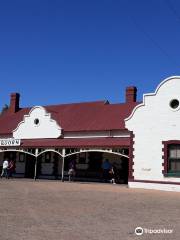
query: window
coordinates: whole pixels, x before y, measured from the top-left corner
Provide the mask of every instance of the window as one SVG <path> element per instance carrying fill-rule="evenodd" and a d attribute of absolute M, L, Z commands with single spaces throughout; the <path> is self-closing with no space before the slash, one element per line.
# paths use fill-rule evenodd
<path fill-rule="evenodd" d="M 168 173 L 180 173 L 180 144 L 172 144 L 168 146 Z"/>
<path fill-rule="evenodd" d="M 19 156 L 19 162 L 24 162 L 25 160 L 25 154 L 24 153 L 20 153 Z"/>
<path fill-rule="evenodd" d="M 174 99 L 170 101 L 170 107 L 173 109 L 177 109 L 179 106 L 179 101 L 176 99 Z"/>
<path fill-rule="evenodd" d="M 35 120 L 34 118 L 34 123 L 37 127 L 38 126 L 40 122 L 38 118 L 37 118 Z"/>

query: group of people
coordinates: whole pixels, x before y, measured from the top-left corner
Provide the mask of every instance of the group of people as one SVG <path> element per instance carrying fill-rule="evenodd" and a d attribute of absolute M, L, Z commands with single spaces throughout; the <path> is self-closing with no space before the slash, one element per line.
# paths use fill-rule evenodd
<path fill-rule="evenodd" d="M 106 159 L 102 164 L 101 169 L 102 167 L 102 177 L 104 182 L 108 182 L 110 181 L 111 183 L 116 184 L 117 178 L 117 170 L 115 165 L 110 163 L 108 159 Z M 73 181 L 76 174 L 76 170 L 75 166 L 76 166 L 74 161 L 72 161 L 71 163 L 70 161 L 68 175 L 69 181 Z"/>
<path fill-rule="evenodd" d="M 108 159 L 106 159 L 102 164 L 102 177 L 105 182 L 109 182 L 109 181 L 114 184 L 116 184 L 117 176 L 117 170 L 115 166 L 110 163 Z M 6 158 L 3 162 L 2 170 L 1 174 L 1 178 L 6 177 L 4 178 L 8 178 L 12 177 L 12 175 L 15 169 L 15 162 L 12 160 L 8 161 Z M 69 172 L 68 170 L 69 181 L 73 181 L 76 174 L 75 166 L 75 162 L 73 161 L 72 160 L 69 164 Z"/>
<path fill-rule="evenodd" d="M 3 162 L 2 170 L 1 174 L 1 178 L 6 177 L 4 178 L 8 178 L 12 177 L 13 171 L 14 173 L 15 165 L 15 164 L 13 160 L 8 161 L 6 158 Z"/>

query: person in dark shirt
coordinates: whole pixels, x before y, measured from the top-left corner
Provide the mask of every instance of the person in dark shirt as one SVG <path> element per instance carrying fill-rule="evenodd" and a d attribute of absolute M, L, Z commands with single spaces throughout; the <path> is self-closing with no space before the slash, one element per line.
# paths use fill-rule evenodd
<path fill-rule="evenodd" d="M 105 159 L 105 160 L 102 165 L 103 175 L 103 179 L 106 183 L 109 179 L 110 173 L 109 173 L 112 167 L 112 166 L 108 159 Z"/>

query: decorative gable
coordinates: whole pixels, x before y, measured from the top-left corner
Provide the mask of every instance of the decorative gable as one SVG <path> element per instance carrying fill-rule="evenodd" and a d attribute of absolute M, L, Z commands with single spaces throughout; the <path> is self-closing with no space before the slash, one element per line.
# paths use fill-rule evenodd
<path fill-rule="evenodd" d="M 180 124 L 179 120 L 180 116 L 180 77 L 176 76 L 177 77 L 172 77 L 168 78 L 161 82 L 154 93 L 144 94 L 143 99 L 143 103 L 136 106 L 133 111 L 131 115 L 125 120 L 127 129 L 135 132 L 133 133 L 141 132 L 143 137 L 148 134 L 151 135 L 156 135 L 167 138 L 169 134 L 172 138 L 176 138 L 177 131 L 180 132 Z M 179 133 L 178 136 L 179 139 Z"/>
<path fill-rule="evenodd" d="M 41 106 L 34 106 L 30 111 L 28 115 L 24 115 L 24 118 L 22 122 L 20 122 L 15 130 L 13 130 L 13 137 L 17 139 L 31 139 L 50 138 L 56 138 L 60 137 L 62 133 L 62 129 L 61 128 L 57 123 L 56 121 L 51 118 L 51 114 L 46 112 L 45 108 Z"/>

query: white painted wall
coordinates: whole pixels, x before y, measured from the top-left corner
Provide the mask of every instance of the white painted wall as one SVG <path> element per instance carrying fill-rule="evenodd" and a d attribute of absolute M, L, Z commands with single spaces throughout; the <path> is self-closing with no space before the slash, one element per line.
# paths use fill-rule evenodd
<path fill-rule="evenodd" d="M 145 94 L 143 100 L 143 104 L 138 105 L 134 110 L 129 118 L 126 119 L 126 127 L 135 134 L 134 142 L 135 140 L 133 155 L 134 153 L 134 178 L 137 180 L 150 180 L 163 181 L 180 182 L 180 178 L 164 177 L 162 173 L 163 168 L 162 165 L 163 161 L 162 156 L 163 155 L 162 148 L 163 148 L 162 141 L 173 140 L 180 140 L 180 107 L 176 111 L 172 110 L 169 104 L 172 99 L 178 99 L 180 102 L 180 77 L 172 77 L 167 79 L 166 79 L 161 83 L 153 94 Z M 142 186 L 146 187 L 146 183 Z M 131 184 L 131 186 L 137 183 Z"/>
<path fill-rule="evenodd" d="M 61 134 L 62 130 L 55 120 L 52 119 L 50 114 L 46 112 L 45 108 L 44 108 L 40 106 L 37 106 L 32 108 L 29 114 L 24 116 L 24 121 L 20 122 L 16 129 L 13 132 L 13 137 L 19 139 L 30 139 L 49 138 L 58 138 Z M 37 126 L 34 122 L 35 119 L 39 119 L 39 123 Z"/>
<path fill-rule="evenodd" d="M 93 138 L 110 137 L 130 137 L 130 135 L 128 131 L 116 130 L 112 130 L 114 131 L 95 131 L 79 132 L 64 132 L 64 138 Z"/>

